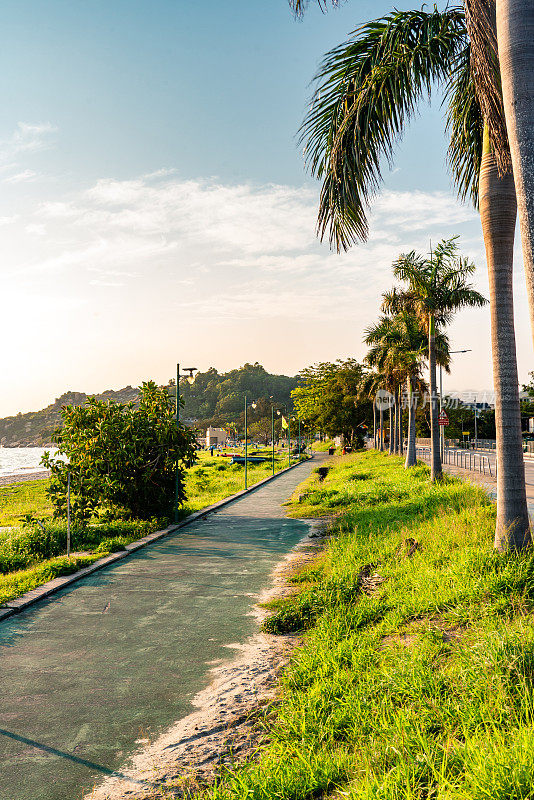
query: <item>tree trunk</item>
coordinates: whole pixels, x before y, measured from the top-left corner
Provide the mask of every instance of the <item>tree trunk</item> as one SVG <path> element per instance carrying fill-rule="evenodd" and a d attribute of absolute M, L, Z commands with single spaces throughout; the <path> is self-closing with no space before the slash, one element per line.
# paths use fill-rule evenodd
<path fill-rule="evenodd" d="M 394 450 L 394 425 L 393 423 L 394 407 L 392 403 L 390 403 L 389 410 L 389 455 L 393 454 Z"/>
<path fill-rule="evenodd" d="M 438 421 L 437 390 L 436 367 L 435 336 L 435 323 L 434 314 L 429 314 L 429 361 L 430 383 L 430 411 L 431 445 L 431 480 L 434 482 L 442 479 L 442 466 L 440 454 L 439 425 Z"/>
<path fill-rule="evenodd" d="M 416 437 L 415 414 L 415 410 L 413 400 L 413 387 L 411 377 L 407 379 L 408 397 L 408 435 L 407 452 L 405 464 L 405 469 L 416 465 Z"/>
<path fill-rule="evenodd" d="M 393 394 L 393 449 L 393 453 L 397 454 L 398 444 L 397 438 L 398 434 L 398 415 L 397 396 L 396 389 Z"/>
<path fill-rule="evenodd" d="M 384 416 L 382 407 L 380 407 L 379 417 L 380 423 L 380 437 L 379 448 L 380 452 L 384 452 L 384 434 L 383 430 L 384 426 Z"/>
<path fill-rule="evenodd" d="M 529 518 L 526 498 L 524 462 L 523 457 L 513 307 L 513 255 L 516 214 L 516 199 L 513 175 L 499 176 L 485 126 L 479 186 L 479 205 L 487 260 L 490 292 L 492 355 L 495 396 L 496 449 L 498 466 L 497 477 L 497 517 L 494 547 L 501 552 L 510 548 L 521 548 L 530 542 Z"/>
<path fill-rule="evenodd" d="M 534 5 L 531 0 L 497 0 L 497 40 L 504 107 L 513 168 L 518 209 L 532 333 L 534 338 Z"/>
<path fill-rule="evenodd" d="M 376 402 L 374 398 L 373 400 L 373 433 L 374 449 L 377 449 L 377 439 L 376 418 Z"/>
<path fill-rule="evenodd" d="M 398 452 L 401 457 L 404 451 L 403 440 L 403 411 L 402 400 L 401 389 L 398 390 L 399 408 L 399 423 L 398 446 Z"/>

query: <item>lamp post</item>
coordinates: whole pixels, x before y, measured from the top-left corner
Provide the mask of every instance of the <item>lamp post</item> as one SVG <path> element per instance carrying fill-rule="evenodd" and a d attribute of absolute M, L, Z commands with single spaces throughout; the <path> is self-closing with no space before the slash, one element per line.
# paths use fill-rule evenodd
<path fill-rule="evenodd" d="M 298 459 L 300 462 L 301 448 L 301 419 L 294 416 L 290 418 L 295 422 L 298 421 Z"/>
<path fill-rule="evenodd" d="M 445 443 L 444 428 L 446 426 L 440 425 L 440 457 L 443 462 L 444 456 L 444 441 Z M 440 386 L 439 409 L 441 414 L 442 409 L 443 393 L 443 368 L 440 363 Z M 462 349 L 464 350 L 449 351 L 449 355 L 463 353 L 472 352 L 472 349 Z M 476 427 L 476 421 L 475 424 Z"/>
<path fill-rule="evenodd" d="M 477 420 L 477 397 L 475 394 L 475 450 L 478 450 L 478 439 Z"/>
<path fill-rule="evenodd" d="M 247 489 L 248 485 L 248 421 L 247 417 L 248 407 L 248 399 L 245 394 L 244 403 L 244 414 L 245 436 L 245 459 L 244 484 L 244 488 Z M 251 405 L 252 408 L 255 409 L 257 405 L 255 400 Z"/>
<path fill-rule="evenodd" d="M 272 418 L 271 423 L 272 450 L 272 475 L 275 476 L 275 452 L 274 429 L 274 407 L 271 403 L 271 409 L 272 415 L 271 413 Z"/>
<path fill-rule="evenodd" d="M 179 387 L 181 375 L 180 372 L 180 364 L 177 362 L 176 375 L 176 424 L 177 430 L 179 430 L 180 422 L 180 400 Z M 177 460 L 176 469 L 175 498 L 175 507 L 174 520 L 176 524 L 179 520 L 179 464 Z M 195 377 L 194 373 L 198 370 L 195 366 L 188 368 L 184 368 L 184 372 L 189 374 L 184 376 L 191 385 L 195 382 Z"/>
<path fill-rule="evenodd" d="M 288 412 L 286 404 L 280 404 L 282 408 L 284 408 L 287 415 L 287 420 L 286 420 L 288 427 L 288 463 L 291 467 L 291 418 Z M 277 415 L 280 417 L 281 413 L 280 409 L 277 409 Z"/>

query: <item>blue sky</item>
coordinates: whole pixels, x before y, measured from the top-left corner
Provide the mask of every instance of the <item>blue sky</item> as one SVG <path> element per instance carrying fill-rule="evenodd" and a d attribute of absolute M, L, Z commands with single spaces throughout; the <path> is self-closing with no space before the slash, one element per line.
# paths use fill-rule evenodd
<path fill-rule="evenodd" d="M 0 415 L 43 406 L 67 389 L 97 391 L 153 378 L 165 381 L 177 359 L 223 370 L 257 359 L 272 371 L 292 373 L 314 361 L 362 355 L 361 333 L 377 314 L 380 293 L 391 285 L 390 262 L 401 249 L 425 248 L 429 240 L 460 233 L 462 246 L 479 264 L 478 286 L 487 289 L 479 222 L 473 211 L 456 203 L 444 163 L 445 143 L 440 103 L 424 108 L 399 147 L 393 172 L 385 171 L 384 193 L 374 203 L 370 241 L 339 258 L 313 238 L 318 185 L 305 174 L 295 136 L 311 91 L 309 84 L 322 54 L 360 23 L 392 8 L 388 3 L 349 2 L 324 16 L 312 3 L 304 21 L 294 22 L 285 0 L 190 1 L 186 0 L 89 0 L 17 0 L 3 3 L 0 104 L 0 235 L 3 257 L 0 273 L 3 307 L 0 332 L 8 345 L 3 373 L 7 380 L 0 401 Z M 465 312 L 450 331 L 454 346 L 474 348 L 454 366 L 450 389 L 491 389 L 488 312 Z M 523 379 L 532 357 L 518 249 L 518 331 Z"/>

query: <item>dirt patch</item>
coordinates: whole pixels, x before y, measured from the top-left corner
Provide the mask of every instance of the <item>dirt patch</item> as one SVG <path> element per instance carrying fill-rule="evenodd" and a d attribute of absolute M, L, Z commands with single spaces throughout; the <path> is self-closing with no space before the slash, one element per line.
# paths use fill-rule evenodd
<path fill-rule="evenodd" d="M 300 642 L 300 637 L 292 634 L 279 636 L 260 633 L 255 635 L 243 645 L 234 645 L 239 653 L 235 660 L 213 668 L 211 684 L 193 699 L 193 704 L 198 710 L 180 720 L 152 743 L 147 743 L 128 763 L 85 796 L 85 800 L 161 800 L 165 798 L 187 796 L 212 783 L 222 767 L 241 762 L 252 755 L 264 740 L 265 732 L 264 720 L 275 700 L 280 672 L 286 664 L 294 647 Z M 324 545 L 324 521 L 311 521 L 310 532 L 273 571 L 271 587 L 259 597 L 260 604 L 296 592 L 296 587 L 288 582 L 290 577 L 314 560 Z M 255 605 L 253 612 L 260 623 L 270 613 Z"/>
<path fill-rule="evenodd" d="M 387 635 L 382 638 L 381 649 L 383 649 L 392 646 L 400 645 L 404 647 L 410 647 L 416 643 L 419 637 L 417 635 L 405 633 L 397 633 L 399 634 Z"/>

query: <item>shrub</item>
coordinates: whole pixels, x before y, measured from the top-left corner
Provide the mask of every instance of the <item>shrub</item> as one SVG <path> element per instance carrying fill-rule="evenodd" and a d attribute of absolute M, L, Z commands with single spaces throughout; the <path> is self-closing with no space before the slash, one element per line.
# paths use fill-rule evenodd
<path fill-rule="evenodd" d="M 185 468 L 193 463 L 195 456 L 194 434 L 182 425 L 177 429 L 172 401 L 165 389 L 157 387 L 154 382 L 142 383 L 138 405 L 99 401 L 90 397 L 83 406 L 66 406 L 61 410 L 63 425 L 54 435 L 59 457 L 54 459 L 46 452 L 42 462 L 52 473 L 48 491 L 56 518 L 65 518 L 67 510 L 67 483 L 69 471 L 71 482 L 71 511 L 75 521 L 85 523 L 95 514 L 120 514 L 129 518 L 148 519 L 154 516 L 169 517 L 174 504 L 176 491 L 180 505 L 186 499 L 184 487 Z"/>

